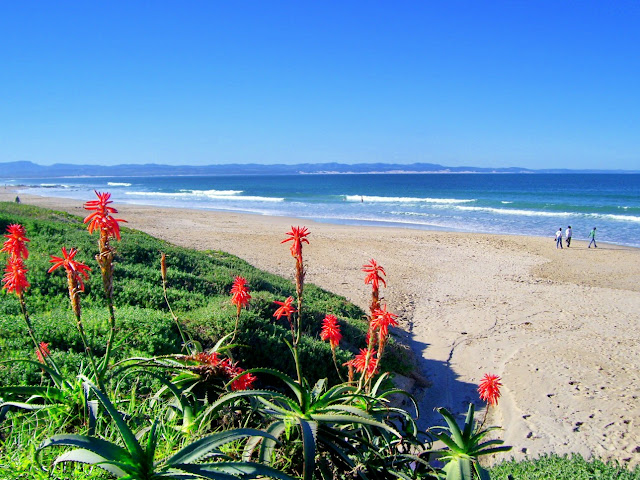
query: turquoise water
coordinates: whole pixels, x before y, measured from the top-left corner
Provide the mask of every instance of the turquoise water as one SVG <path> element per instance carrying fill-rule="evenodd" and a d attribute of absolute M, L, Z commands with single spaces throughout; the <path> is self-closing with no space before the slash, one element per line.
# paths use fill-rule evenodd
<path fill-rule="evenodd" d="M 288 216 L 334 223 L 398 226 L 408 228 L 544 236 L 552 238 L 556 230 L 572 225 L 575 239 L 585 239 L 591 228 L 597 227 L 600 241 L 640 247 L 640 175 L 631 174 L 353 174 L 348 175 L 218 176 L 45 178 L 13 179 L 7 184 L 21 185 L 19 192 L 88 200 L 95 197 L 93 190 L 110 191 L 115 202 L 174 207 L 242 212 L 267 215 Z"/>

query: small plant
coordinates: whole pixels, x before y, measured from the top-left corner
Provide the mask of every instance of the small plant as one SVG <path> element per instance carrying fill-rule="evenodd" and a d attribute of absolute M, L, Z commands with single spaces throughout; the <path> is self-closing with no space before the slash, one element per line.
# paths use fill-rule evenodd
<path fill-rule="evenodd" d="M 478 457 L 501 452 L 509 451 L 512 447 L 503 445 L 503 441 L 498 439 L 483 441 L 490 432 L 498 429 L 498 427 L 491 427 L 483 429 L 484 421 L 477 426 L 474 419 L 474 406 L 470 403 L 463 428 L 459 427 L 450 412 L 444 408 L 437 409 L 447 423 L 448 427 L 432 427 L 431 431 L 437 440 L 441 441 L 446 445 L 447 449 L 435 452 L 439 455 L 439 459 L 447 464 L 443 467 L 447 480 L 471 480 L 474 475 L 483 480 L 490 480 L 488 472 L 479 465 Z M 488 405 L 497 405 L 497 401 L 500 395 L 499 389 L 501 385 L 499 376 L 486 374 L 480 384 L 478 390 L 482 399 L 487 400 Z"/>

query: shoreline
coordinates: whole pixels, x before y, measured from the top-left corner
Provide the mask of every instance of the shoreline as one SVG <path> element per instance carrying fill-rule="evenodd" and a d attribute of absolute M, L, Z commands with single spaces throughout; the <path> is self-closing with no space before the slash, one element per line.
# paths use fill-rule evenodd
<path fill-rule="evenodd" d="M 475 388 L 485 372 L 501 375 L 504 388 L 498 407 L 491 410 L 488 423 L 503 426 L 500 435 L 513 450 L 497 458 L 534 458 L 544 453 L 574 453 L 619 461 L 632 466 L 640 463 L 640 411 L 637 398 L 640 381 L 640 355 L 637 348 L 640 338 L 640 249 L 604 243 L 597 249 L 587 249 L 586 241 L 574 240 L 572 247 L 557 251 L 551 238 L 454 232 L 391 227 L 342 225 L 289 218 L 213 211 L 118 204 L 119 216 L 129 221 L 125 225 L 181 246 L 203 250 L 222 250 L 242 258 L 258 268 L 293 279 L 293 264 L 286 247 L 280 244 L 291 225 L 306 225 L 311 233 L 305 249 L 307 281 L 342 296 L 366 310 L 369 292 L 360 267 L 373 258 L 386 269 L 388 288 L 381 291 L 390 311 L 399 314 L 402 328 L 394 332 L 412 351 L 421 370 L 405 382 L 417 395 L 422 411 L 421 427 L 440 421 L 432 407 L 444 406 L 457 413 L 465 412 L 469 400 L 480 406 Z M 81 201 L 21 194 L 21 202 L 87 216 Z M 7 189 L 0 192 L 1 201 L 13 201 L 16 195 Z M 423 376 L 431 386 L 421 384 Z"/>
<path fill-rule="evenodd" d="M 495 236 L 538 238 L 538 239 L 554 237 L 555 230 L 545 235 L 536 235 L 532 233 L 518 233 L 477 231 L 458 228 L 398 221 L 372 220 L 348 218 L 330 218 L 326 219 L 309 217 L 301 218 L 294 215 L 281 215 L 238 210 L 229 210 L 204 207 L 197 207 L 187 208 L 183 206 L 157 205 L 133 202 L 128 203 L 124 202 L 120 206 L 143 207 L 180 211 L 180 210 L 208 212 L 216 212 L 222 214 L 244 215 L 259 217 L 263 216 L 283 219 L 294 218 L 302 222 L 311 222 L 320 224 L 337 225 L 358 228 L 377 228 L 411 230 L 429 232 L 446 232 L 464 234 L 473 234 Z M 70 197 L 54 197 L 24 192 L 16 195 L 55 199 L 59 199 L 59 203 L 67 201 L 82 202 L 81 200 Z M 630 248 L 640 250 L 640 245 L 624 243 L 605 242 L 599 240 L 598 243 L 614 248 Z M 22 187 L 31 188 L 27 185 L 11 185 L 5 184 L 1 194 L 14 193 Z M 588 241 L 588 238 L 582 238 L 575 234 L 572 242 Z M 58 177 L 61 178 L 95 178 L 88 176 L 79 176 L 77 177 Z M 107 177 L 94 177 L 97 178 L 115 178 L 111 176 Z M 157 175 L 160 177 L 171 177 L 169 176 Z M 13 199 L 4 201 L 12 201 Z"/>

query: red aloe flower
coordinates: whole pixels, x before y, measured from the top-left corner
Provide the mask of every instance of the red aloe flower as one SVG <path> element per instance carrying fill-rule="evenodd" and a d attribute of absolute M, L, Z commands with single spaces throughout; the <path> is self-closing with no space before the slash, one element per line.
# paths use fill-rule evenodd
<path fill-rule="evenodd" d="M 289 241 L 293 242 L 290 249 L 292 256 L 301 260 L 302 256 L 302 242 L 309 244 L 308 238 L 304 238 L 309 235 L 308 227 L 295 227 L 291 226 L 291 231 L 285 234 L 290 236 L 280 243 L 284 243 Z"/>
<path fill-rule="evenodd" d="M 93 233 L 94 230 L 104 231 L 107 237 L 114 237 L 120 241 L 120 228 L 118 222 L 126 222 L 126 220 L 115 218 L 111 215 L 118 212 L 115 208 L 108 206 L 112 201 L 110 200 L 111 194 L 107 192 L 100 192 L 94 191 L 99 199 L 97 200 L 88 201 L 83 205 L 86 210 L 95 211 L 84 219 L 84 223 L 89 223 L 88 228 L 89 233 Z"/>
<path fill-rule="evenodd" d="M 371 326 L 373 330 L 379 330 L 379 334 L 381 338 L 386 338 L 388 335 L 389 326 L 398 326 L 396 319 L 398 315 L 391 313 L 386 310 L 387 307 L 385 303 L 381 308 L 374 310 L 371 321 Z"/>
<path fill-rule="evenodd" d="M 27 280 L 26 276 L 27 270 L 21 257 L 13 255 L 9 257 L 5 270 L 5 273 L 2 279 L 2 283 L 4 283 L 3 289 L 6 289 L 8 293 L 15 292 L 18 297 L 22 298 L 23 293 L 30 285 Z"/>
<path fill-rule="evenodd" d="M 281 306 L 275 311 L 274 316 L 279 320 L 283 316 L 289 317 L 291 314 L 296 312 L 296 308 L 292 306 L 293 299 L 290 295 L 284 302 L 276 301 L 273 302 Z"/>
<path fill-rule="evenodd" d="M 36 348 L 36 354 L 38 359 L 41 363 L 45 363 L 45 358 L 50 356 L 49 345 L 49 343 L 44 342 L 40 342 L 39 347 L 40 348 Z"/>
<path fill-rule="evenodd" d="M 478 388 L 478 392 L 481 399 L 489 404 L 494 406 L 498 404 L 498 399 L 500 396 L 500 388 L 502 385 L 500 382 L 500 377 L 496 375 L 490 374 L 485 374 L 479 384 Z"/>
<path fill-rule="evenodd" d="M 232 297 L 231 302 L 234 305 L 238 307 L 238 311 L 243 307 L 248 306 L 251 296 L 249 293 L 249 288 L 248 288 L 246 279 L 240 276 L 236 276 L 233 283 L 231 290 Z"/>
<path fill-rule="evenodd" d="M 0 252 L 8 252 L 10 256 L 23 257 L 21 258 L 28 259 L 28 251 L 25 243 L 31 241 L 26 236 L 26 231 L 23 225 L 17 224 L 12 224 L 7 227 L 8 234 L 4 235 L 7 239 L 4 243 L 3 247 Z"/>
<path fill-rule="evenodd" d="M 342 336 L 336 315 L 327 314 L 323 320 L 322 328 L 320 336 L 322 340 L 329 341 L 332 349 L 335 349 L 339 344 L 342 338 Z"/>
<path fill-rule="evenodd" d="M 247 373 L 241 377 L 236 379 L 231 383 L 230 387 L 232 391 L 238 391 L 247 390 L 252 388 L 253 384 L 257 379 L 253 374 Z M 244 372 L 245 370 L 239 367 L 234 367 L 233 369 L 232 378 L 237 376 Z"/>
<path fill-rule="evenodd" d="M 386 283 L 382 275 L 386 276 L 384 269 L 373 259 L 371 259 L 369 264 L 363 266 L 362 271 L 368 274 L 364 279 L 365 284 L 372 284 L 372 289 L 378 290 L 380 281 L 386 288 Z"/>
<path fill-rule="evenodd" d="M 366 374 L 367 377 L 371 377 L 376 372 L 377 368 L 378 361 L 376 357 L 376 352 L 374 351 L 369 352 L 369 350 L 365 349 L 360 349 L 360 353 L 351 360 L 345 363 L 344 365 L 353 367 L 356 371 L 360 373 L 364 371 L 366 366 L 367 371 Z M 367 363 L 367 355 L 369 357 Z"/>
<path fill-rule="evenodd" d="M 84 264 L 73 259 L 78 252 L 76 248 L 71 248 L 68 252 L 64 246 L 62 249 L 63 257 L 58 257 L 51 255 L 51 259 L 50 262 L 54 264 L 48 271 L 49 273 L 62 266 L 67 272 L 69 278 L 77 282 L 83 292 L 84 290 L 83 277 L 88 280 L 88 272 L 92 269 Z"/>

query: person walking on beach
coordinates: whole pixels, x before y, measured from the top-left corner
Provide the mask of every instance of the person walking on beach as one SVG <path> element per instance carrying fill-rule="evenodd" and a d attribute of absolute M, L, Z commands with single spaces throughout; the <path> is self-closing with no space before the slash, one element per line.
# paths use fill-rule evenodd
<path fill-rule="evenodd" d="M 595 248 L 597 248 L 596 239 L 596 227 L 594 227 L 589 234 L 588 237 L 589 238 L 591 239 L 589 243 L 588 248 L 591 248 L 591 244 L 593 244 Z"/>
<path fill-rule="evenodd" d="M 572 236 L 572 230 L 571 226 L 568 226 L 566 232 L 565 231 L 566 237 L 566 246 L 569 247 L 570 247 L 571 240 Z"/>
<path fill-rule="evenodd" d="M 555 235 L 556 241 L 556 246 L 557 250 L 558 248 L 562 249 L 563 248 L 562 241 L 562 230 L 563 229 L 559 228 Z"/>

